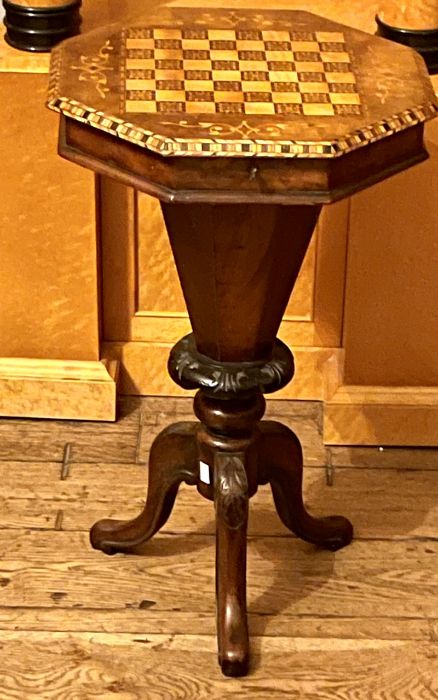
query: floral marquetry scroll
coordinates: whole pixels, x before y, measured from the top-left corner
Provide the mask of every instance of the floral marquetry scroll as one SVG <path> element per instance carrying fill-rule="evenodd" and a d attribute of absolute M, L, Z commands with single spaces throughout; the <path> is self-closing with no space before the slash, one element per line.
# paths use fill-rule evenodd
<path fill-rule="evenodd" d="M 71 69 L 79 71 L 79 81 L 88 81 L 94 85 L 100 97 L 104 99 L 109 90 L 107 73 L 113 71 L 113 67 L 109 65 L 109 60 L 113 47 L 108 39 L 95 56 L 81 56 L 79 65 L 73 65 Z"/>

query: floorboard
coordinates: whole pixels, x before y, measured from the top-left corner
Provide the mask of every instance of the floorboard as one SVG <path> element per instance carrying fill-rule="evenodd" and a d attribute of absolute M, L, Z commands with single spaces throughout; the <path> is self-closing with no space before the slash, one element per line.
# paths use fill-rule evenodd
<path fill-rule="evenodd" d="M 261 488 L 251 503 L 248 554 L 248 603 L 253 657 L 249 677 L 239 680 L 223 679 L 216 662 L 214 591 L 214 513 L 212 504 L 202 499 L 194 488 L 183 486 L 174 511 L 165 529 L 135 555 L 109 557 L 90 549 L 88 527 L 100 517 L 132 517 L 143 505 L 147 484 L 147 460 L 151 441 L 161 428 L 175 420 L 191 420 L 190 399 L 124 398 L 116 424 L 10 420 L 0 420 L 0 700 L 201 700 L 205 699 L 392 700 L 432 700 L 438 696 L 438 464 L 435 450 L 351 448 L 325 448 L 322 442 L 320 404 L 308 402 L 269 402 L 268 415 L 291 425 L 303 441 L 306 460 L 305 501 L 314 514 L 342 513 L 353 520 L 357 537 L 351 546 L 337 553 L 324 552 L 293 537 L 277 519 L 269 489 Z M 328 486 L 326 465 L 332 465 L 333 484 Z"/>

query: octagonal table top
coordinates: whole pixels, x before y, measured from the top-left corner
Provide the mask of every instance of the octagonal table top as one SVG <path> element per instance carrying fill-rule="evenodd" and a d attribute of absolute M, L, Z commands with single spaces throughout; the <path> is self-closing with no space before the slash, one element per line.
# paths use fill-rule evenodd
<path fill-rule="evenodd" d="M 422 59 L 412 50 L 302 11 L 163 8 L 159 13 L 127 26 L 113 25 L 66 41 L 53 51 L 48 106 L 73 119 L 164 156 L 266 156 L 286 158 L 335 158 L 423 123 L 438 114 L 437 102 Z"/>

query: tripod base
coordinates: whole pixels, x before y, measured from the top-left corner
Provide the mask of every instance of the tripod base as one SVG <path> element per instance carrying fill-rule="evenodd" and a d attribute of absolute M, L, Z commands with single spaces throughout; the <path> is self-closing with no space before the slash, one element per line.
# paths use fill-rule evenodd
<path fill-rule="evenodd" d="M 278 513 L 284 525 L 303 540 L 333 551 L 343 547 L 351 542 L 354 530 L 348 520 L 340 516 L 317 519 L 311 516 L 304 507 L 302 493 L 303 459 L 299 440 L 291 430 L 277 422 L 262 421 L 255 429 L 250 439 L 211 437 L 207 446 L 205 426 L 197 422 L 177 423 L 160 433 L 154 442 L 150 453 L 148 494 L 145 508 L 137 518 L 129 521 L 101 520 L 91 530 L 91 546 L 108 554 L 131 552 L 148 540 L 165 524 L 171 513 L 179 486 L 183 482 L 196 486 L 208 499 L 214 499 L 216 516 L 216 582 L 218 657 L 222 672 L 227 676 L 244 676 L 249 668 L 249 641 L 246 606 L 246 563 L 248 507 L 249 498 L 255 493 L 259 484 L 270 484 Z M 212 478 L 209 484 L 200 481 L 200 461 L 208 464 Z"/>

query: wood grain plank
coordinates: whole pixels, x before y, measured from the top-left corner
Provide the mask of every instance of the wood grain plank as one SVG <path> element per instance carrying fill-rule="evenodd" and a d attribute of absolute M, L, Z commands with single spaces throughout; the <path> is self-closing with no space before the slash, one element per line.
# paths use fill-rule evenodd
<path fill-rule="evenodd" d="M 9 419 L 0 419 L 0 461 L 22 461 L 61 462 L 66 442 L 72 445 L 71 462 L 89 462 L 104 461 L 126 463 L 147 462 L 151 443 L 160 431 L 175 421 L 194 420 L 191 399 L 165 399 L 158 397 L 121 397 L 118 403 L 118 419 L 116 423 Z M 320 409 L 316 402 L 295 402 L 273 401 L 273 407 L 268 408 L 267 415 L 272 417 L 275 413 L 298 434 L 303 444 L 305 463 L 310 466 L 326 465 L 327 451 L 322 442 Z M 278 404 L 287 404 L 280 414 Z"/>
<path fill-rule="evenodd" d="M 57 607 L 51 608 L 0 607 L 0 630 L 18 631 L 22 630 L 45 631 L 124 633 L 214 635 L 216 631 L 216 619 L 215 612 L 187 612 L 174 610 L 163 614 L 147 606 L 114 610 Z M 295 616 L 291 614 L 267 615 L 249 612 L 249 625 L 251 634 L 271 637 L 280 636 L 350 639 L 364 639 L 438 641 L 438 637 L 434 632 L 438 620 L 392 618 L 387 616 L 379 618 L 304 616 Z"/>
<path fill-rule="evenodd" d="M 329 447 L 329 451 L 331 458 L 331 462 L 333 466 L 347 467 L 361 467 L 379 469 L 391 469 L 402 470 L 400 469 L 438 470 L 438 449 L 434 448 L 390 448 L 368 447 Z"/>
<path fill-rule="evenodd" d="M 135 516 L 143 506 L 147 485 L 147 469 L 145 465 L 75 463 L 70 466 L 69 478 L 60 482 L 60 464 L 27 463 L 24 469 L 21 462 L 0 463 L 0 527 L 15 528 L 27 527 L 52 529 L 59 512 L 62 511 L 62 530 L 88 530 L 97 519 L 105 517 L 129 518 Z M 408 471 L 337 468 L 333 487 L 327 487 L 324 468 L 305 469 L 305 499 L 312 513 L 323 515 L 338 512 L 350 518 L 356 527 L 356 537 L 375 539 L 426 537 L 434 539 L 438 538 L 438 471 Z M 194 488 L 183 485 L 180 490 L 174 511 L 163 531 L 167 533 L 214 534 L 214 510 L 211 504 L 203 499 Z M 250 535 L 284 536 L 289 533 L 277 516 L 269 487 L 262 487 L 250 503 Z"/>
<path fill-rule="evenodd" d="M 306 469 L 304 491 L 305 501 L 312 512 L 319 515 L 340 513 L 353 520 L 358 538 L 373 538 L 438 537 L 438 472 L 405 472 L 346 469 L 337 469 L 333 487 L 327 487 L 325 469 Z M 133 474 L 125 475 L 122 470 L 117 473 L 110 469 L 106 475 L 107 483 L 112 483 L 111 493 L 102 494 L 104 487 L 97 479 L 93 484 L 87 483 L 87 472 L 81 465 L 75 465 L 72 470 L 72 490 L 75 478 L 85 491 L 85 484 L 90 497 L 80 500 L 80 492 L 72 499 L 74 503 L 65 510 L 65 529 L 73 528 L 76 521 L 86 526 L 84 520 L 74 520 L 85 516 L 85 501 L 93 504 L 109 502 L 112 514 L 118 514 L 113 494 L 116 488 L 123 498 L 123 506 L 128 517 L 135 512 L 135 506 L 143 503 L 145 491 L 144 474 L 137 472 L 137 481 Z M 165 528 L 166 532 L 185 532 L 214 533 L 214 513 L 209 503 L 204 501 L 193 488 L 182 486 L 174 511 Z M 284 535 L 290 533 L 280 522 L 274 507 L 270 489 L 263 486 L 251 501 L 250 514 L 250 535 Z M 95 514 L 99 518 L 106 511 L 102 508 Z M 124 485 L 129 480 L 129 489 Z"/>
<path fill-rule="evenodd" d="M 116 423 L 110 423 L 70 421 L 28 420 L 4 419 L 0 421 L 0 461 L 18 461 L 61 462 L 66 443 L 72 444 L 71 461 L 93 462 L 100 460 L 114 462 L 135 462 L 140 418 L 140 402 L 134 399 L 120 400 L 118 407 L 118 419 Z"/>
<path fill-rule="evenodd" d="M 22 499 L 6 498 L 0 497 L 0 527 L 4 529 L 17 529 L 30 528 L 38 530 L 50 530 L 54 529 L 58 518 L 58 527 L 62 526 L 62 519 L 59 523 L 59 515 L 60 509 L 58 505 L 54 500 L 50 501 L 33 498 L 31 499 Z"/>
<path fill-rule="evenodd" d="M 8 607 L 124 609 L 144 605 L 158 611 L 170 610 L 212 612 L 214 608 L 214 538 L 210 536 L 181 537 L 160 535 L 145 547 L 146 556 L 122 555 L 111 558 L 91 550 L 86 533 L 18 531 L 0 531 L 0 605 Z M 400 542 L 360 541 L 335 554 L 318 550 L 293 538 L 253 538 L 248 543 L 249 611 L 261 614 L 313 615 L 350 617 L 387 616 L 416 619 L 423 617 L 438 618 L 438 542 Z"/>
<path fill-rule="evenodd" d="M 318 402 L 267 400 L 266 413 L 266 418 L 280 420 L 297 432 L 302 443 L 306 466 L 322 466 L 326 464 L 328 459 L 327 449 L 323 446 L 322 431 L 322 404 Z M 153 440 L 160 431 L 175 421 L 191 421 L 195 420 L 192 408 L 193 400 L 189 398 L 151 397 L 141 397 L 140 402 L 141 408 L 140 435 L 136 462 L 147 463 L 150 449 Z"/>
<path fill-rule="evenodd" d="M 322 429 L 322 424 L 323 406 L 321 402 L 302 400 L 277 400 L 272 398 L 266 397 L 266 417 L 272 419 L 276 416 L 285 416 L 308 419 L 318 424 Z M 154 396 L 152 397 L 136 397 L 140 401 L 142 412 L 146 414 L 153 413 L 161 417 L 169 416 L 186 415 L 192 414 L 193 399 L 185 397 L 166 397 Z M 125 397 L 125 399 L 133 399 L 133 397 Z"/>
<path fill-rule="evenodd" d="M 249 697 L 264 700 L 268 697 L 334 700 L 352 700 L 370 698 L 419 699 L 436 697 L 438 690 L 438 645 L 393 641 L 324 639 L 252 638 L 253 655 L 250 676 L 242 679 L 226 679 L 220 675 L 216 660 L 216 641 L 214 637 L 189 635 L 143 635 L 80 633 L 2 632 L 0 638 L 3 653 L 0 662 L 3 700 L 38 698 L 58 700 L 62 698 L 94 698 L 101 700 L 116 696 L 124 700 L 158 700 L 169 698 L 206 700 Z"/>

